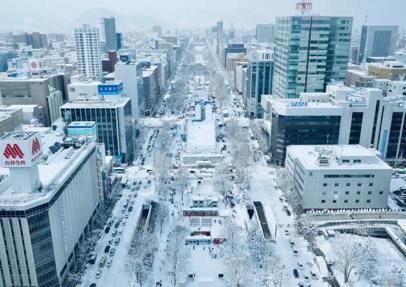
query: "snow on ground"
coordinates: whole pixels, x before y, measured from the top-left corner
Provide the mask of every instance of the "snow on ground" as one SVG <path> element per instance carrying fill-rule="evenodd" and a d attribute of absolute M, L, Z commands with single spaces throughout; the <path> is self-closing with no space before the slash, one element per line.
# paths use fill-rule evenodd
<path fill-rule="evenodd" d="M 377 253 L 376 257 L 378 260 L 378 267 L 375 276 L 376 279 L 382 278 L 387 278 L 387 276 L 391 276 L 392 269 L 395 268 L 403 269 L 403 275 L 406 279 L 406 269 L 405 260 L 403 256 L 393 244 L 390 240 L 382 238 L 371 238 L 376 246 L 377 248 Z M 319 236 L 316 240 L 318 246 L 323 252 L 328 260 L 334 260 L 335 256 L 335 249 L 336 247 L 334 238 L 326 240 L 324 237 Z M 344 284 L 343 275 L 338 269 L 333 267 L 333 271 L 341 286 L 355 286 L 359 287 L 378 286 L 381 284 L 371 285 L 370 281 L 363 277 L 358 281 L 353 282 L 353 285 L 348 284 Z M 346 241 L 350 242 L 356 240 L 356 239 L 365 240 L 365 237 L 349 234 L 340 234 Z"/>

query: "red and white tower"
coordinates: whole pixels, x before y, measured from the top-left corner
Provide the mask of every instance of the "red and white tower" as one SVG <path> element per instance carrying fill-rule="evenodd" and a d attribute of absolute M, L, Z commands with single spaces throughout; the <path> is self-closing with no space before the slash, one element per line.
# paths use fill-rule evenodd
<path fill-rule="evenodd" d="M 296 4 L 296 10 L 300 11 L 301 14 L 304 15 L 310 12 L 312 9 L 313 3 L 312 5 L 312 0 L 299 0 Z"/>

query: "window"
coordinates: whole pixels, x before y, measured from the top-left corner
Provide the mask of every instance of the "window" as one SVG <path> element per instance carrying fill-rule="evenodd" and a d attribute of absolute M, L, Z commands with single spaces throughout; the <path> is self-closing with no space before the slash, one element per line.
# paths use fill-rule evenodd
<path fill-rule="evenodd" d="M 354 161 L 352 162 L 357 163 L 361 163 L 361 160 L 359 159 L 354 159 Z"/>
<path fill-rule="evenodd" d="M 326 194 L 325 190 L 323 193 L 322 191 L 322 195 L 326 195 Z"/>
<path fill-rule="evenodd" d="M 355 203 L 359 203 L 359 202 L 358 198 L 356 201 L 355 199 Z"/>
<path fill-rule="evenodd" d="M 334 200 L 331 202 L 336 203 L 337 203 L 337 200 Z"/>
<path fill-rule="evenodd" d="M 372 193 L 372 191 L 368 191 L 368 195 L 371 195 Z"/>
<path fill-rule="evenodd" d="M 346 185 L 348 188 L 351 184 L 350 183 L 346 183 Z"/>
<path fill-rule="evenodd" d="M 325 203 L 325 200 L 321 200 L 321 203 Z"/>
<path fill-rule="evenodd" d="M 323 183 L 323 187 L 326 187 L 327 185 L 327 183 Z"/>
<path fill-rule="evenodd" d="M 356 194 L 359 195 L 362 193 L 359 191 L 358 190 Z"/>
<path fill-rule="evenodd" d="M 380 191 L 379 194 L 382 195 L 383 193 L 383 191 Z"/>
<path fill-rule="evenodd" d="M 369 183 L 369 186 L 372 187 L 373 185 L 373 183 Z"/>
<path fill-rule="evenodd" d="M 369 199 L 365 201 L 367 202 L 365 203 L 370 203 L 372 201 Z"/>
<path fill-rule="evenodd" d="M 338 187 L 339 185 L 339 183 L 335 183 L 335 187 Z"/>
<path fill-rule="evenodd" d="M 360 187 L 362 186 L 362 183 L 358 183 L 357 186 Z"/>
<path fill-rule="evenodd" d="M 349 191 L 345 191 L 345 195 L 349 195 Z"/>
<path fill-rule="evenodd" d="M 344 203 L 348 203 L 348 200 L 344 200 Z"/>

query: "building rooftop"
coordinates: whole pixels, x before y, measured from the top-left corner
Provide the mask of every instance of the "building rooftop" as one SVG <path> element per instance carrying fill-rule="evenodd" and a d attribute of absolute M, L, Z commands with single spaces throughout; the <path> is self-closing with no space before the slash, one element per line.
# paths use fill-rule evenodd
<path fill-rule="evenodd" d="M 117 107 L 121 107 L 126 105 L 130 100 L 130 98 L 128 98 L 122 97 L 124 98 L 120 98 L 116 101 L 102 100 L 97 100 L 77 101 L 71 101 L 64 104 L 61 108 L 78 108 L 89 107 L 96 108 Z"/>
<path fill-rule="evenodd" d="M 359 145 L 293 145 L 287 147 L 287 153 L 301 163 L 307 170 L 317 170 L 321 169 L 328 170 L 340 170 L 344 171 L 349 170 L 389 170 L 393 169 L 380 158 L 380 154 L 375 150 L 366 148 Z"/>
<path fill-rule="evenodd" d="M 75 170 L 89 153 L 95 146 L 95 142 L 84 142 L 79 148 L 75 149 L 73 147 L 67 148 L 63 148 L 61 144 L 64 141 L 61 135 L 48 129 L 41 132 L 41 138 L 44 154 L 38 165 L 39 176 L 41 184 L 41 188 L 36 192 L 17 193 L 13 192 L 9 175 L 9 170 L 6 168 L 0 168 L 0 209 L 13 210 L 24 210 L 48 202 L 56 193 L 65 181 Z M 29 137 L 32 133 L 20 133 L 24 137 Z"/>

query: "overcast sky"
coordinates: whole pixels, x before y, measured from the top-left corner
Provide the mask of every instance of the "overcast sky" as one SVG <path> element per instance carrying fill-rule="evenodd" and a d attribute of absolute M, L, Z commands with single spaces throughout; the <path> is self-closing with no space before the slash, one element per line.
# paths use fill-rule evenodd
<path fill-rule="evenodd" d="M 120 14 L 146 15 L 178 27 L 206 27 L 214 24 L 217 19 L 224 19 L 226 29 L 233 23 L 234 28 L 253 28 L 256 23 L 263 23 L 272 22 L 276 16 L 295 15 L 295 0 L 150 0 L 146 1 L 136 0 L 0 0 L 0 30 L 15 29 L 23 29 L 33 23 L 45 23 L 50 26 L 57 27 L 67 25 L 89 9 L 106 8 Z M 339 15 L 354 16 L 356 25 L 362 24 L 367 13 L 370 24 L 397 24 L 406 28 L 406 0 L 313 0 L 314 4 L 313 13 L 321 15 Z"/>

